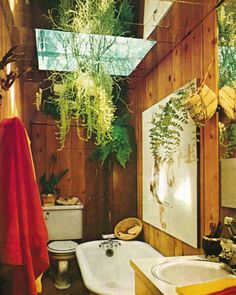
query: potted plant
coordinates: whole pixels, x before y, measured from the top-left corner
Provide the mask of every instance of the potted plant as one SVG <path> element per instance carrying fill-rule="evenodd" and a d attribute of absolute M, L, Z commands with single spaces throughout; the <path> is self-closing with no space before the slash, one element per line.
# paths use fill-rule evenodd
<path fill-rule="evenodd" d="M 46 172 L 40 177 L 39 181 L 42 189 L 41 190 L 41 194 L 43 205 L 52 206 L 55 204 L 56 196 L 59 194 L 60 190 L 56 187 L 59 182 L 62 178 L 68 171 L 70 169 L 66 169 L 61 172 L 57 174 L 56 174 L 52 172 L 48 178 L 47 179 Z"/>

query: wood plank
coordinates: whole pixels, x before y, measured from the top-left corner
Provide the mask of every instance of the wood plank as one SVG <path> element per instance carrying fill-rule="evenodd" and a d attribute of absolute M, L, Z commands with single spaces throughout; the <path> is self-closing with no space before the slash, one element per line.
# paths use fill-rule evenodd
<path fill-rule="evenodd" d="M 175 251 L 174 248 L 174 238 L 166 233 L 162 231 L 160 231 L 160 236 L 161 244 L 160 251 L 163 255 L 168 256 L 174 256 Z"/>
<path fill-rule="evenodd" d="M 204 233 L 209 235 L 210 231 L 210 223 L 217 223 L 219 219 L 219 162 L 218 139 L 218 116 L 214 116 L 206 125 L 203 130 L 204 144 L 203 148 L 204 150 L 203 166 L 204 172 L 204 179 L 203 183 L 204 189 Z M 203 58 L 204 62 L 203 67 L 204 76 L 207 71 L 210 64 L 217 55 L 216 36 L 217 36 L 216 27 L 216 13 L 214 10 L 203 22 Z M 216 63 L 214 62 L 210 69 L 209 74 L 208 72 L 206 83 L 213 91 L 217 92 L 217 84 Z"/>
<path fill-rule="evenodd" d="M 46 153 L 46 166 L 47 176 L 49 177 L 50 174 L 54 172 L 56 174 L 59 172 L 58 169 L 58 153 L 59 145 L 56 133 L 59 131 L 55 125 L 46 125 L 46 140 L 44 148 Z M 55 164 L 54 166 L 53 156 L 54 157 L 56 157 Z"/>
<path fill-rule="evenodd" d="M 46 152 L 45 148 L 46 140 L 46 126 L 37 125 L 32 123 L 31 128 L 31 145 L 32 155 L 34 163 L 35 168 L 36 178 L 38 180 L 46 170 L 46 164 L 45 166 L 46 160 Z M 39 189 L 41 190 L 41 188 L 39 185 Z"/>

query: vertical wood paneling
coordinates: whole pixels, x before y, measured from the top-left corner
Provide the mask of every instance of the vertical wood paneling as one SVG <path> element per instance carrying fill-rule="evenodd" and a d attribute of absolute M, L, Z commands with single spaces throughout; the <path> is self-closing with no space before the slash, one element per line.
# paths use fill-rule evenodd
<path fill-rule="evenodd" d="M 40 176 L 46 171 L 46 152 L 45 148 L 46 140 L 46 126 L 41 126 L 36 124 L 32 124 L 34 125 L 31 125 L 31 144 L 32 154 L 34 162 L 36 175 L 37 180 L 39 180 Z M 39 189 L 41 192 L 41 188 L 39 184 Z"/>
<path fill-rule="evenodd" d="M 46 128 L 46 139 L 45 146 L 47 146 L 46 153 L 46 171 L 48 171 L 48 173 L 52 173 L 53 166 L 52 155 L 55 154 L 58 159 L 58 151 L 57 153 L 59 146 L 58 141 L 55 134 L 58 130 L 56 126 L 54 125 L 47 125 Z M 54 169 L 54 173 L 58 173 L 58 161 L 56 161 L 55 164 Z M 44 148 L 45 150 L 45 147 Z"/>
<path fill-rule="evenodd" d="M 188 4 L 184 3 L 174 6 L 171 12 L 173 17 L 170 21 L 169 35 L 164 35 L 164 29 L 158 29 L 157 35 L 160 41 L 168 38 L 175 42 L 181 41 L 158 65 L 153 71 L 142 80 L 142 84 L 137 88 L 138 102 L 138 111 L 137 118 L 141 120 L 141 115 L 142 111 L 159 101 L 186 83 L 194 78 L 198 78 L 202 79 L 206 70 L 205 64 L 216 55 L 216 26 L 215 11 L 211 12 L 204 22 L 199 22 L 199 17 L 207 14 L 210 10 L 209 5 L 205 5 L 205 0 L 203 5 Z M 214 117 L 201 132 L 200 177 L 200 216 L 200 236 L 207 233 L 207 229 L 210 220 L 215 222 L 218 218 L 219 203 L 218 172 L 218 147 L 217 121 Z M 202 249 L 195 249 L 179 240 L 145 223 L 143 233 L 144 239 L 165 255 L 184 255 L 200 253 Z M 142 138 L 141 122 L 137 123 L 138 135 L 138 215 L 142 217 L 142 161 Z M 215 91 L 217 80 L 214 64 L 208 78 L 210 87 Z M 157 96 L 153 95 L 154 81 L 157 81 Z M 190 28 L 195 28 L 188 34 Z M 157 51 L 162 48 L 157 46 Z M 213 5 L 213 1 L 211 1 L 211 9 Z M 185 36 L 182 41 L 180 39 Z M 196 15 L 194 12 L 196 8 Z M 146 84 L 146 91 L 144 87 Z"/>
<path fill-rule="evenodd" d="M 218 116 L 215 115 L 213 119 L 207 123 L 203 130 L 202 134 L 204 138 L 203 156 L 204 184 L 203 182 L 204 190 L 204 217 L 204 232 L 208 234 L 210 233 L 210 223 L 217 223 L 219 219 L 219 162 L 218 139 Z M 217 51 L 216 42 L 217 30 L 216 25 L 213 26 L 212 24 L 216 24 L 216 13 L 211 13 L 203 22 L 203 65 L 204 71 L 203 69 L 204 76 L 207 71 L 211 62 L 217 57 Z M 206 83 L 211 89 L 217 93 L 217 83 L 218 83 L 216 71 L 215 61 L 211 67 L 209 73 L 207 77 Z"/>
<path fill-rule="evenodd" d="M 138 212 L 137 212 L 139 217 L 142 218 L 142 151 L 142 111 L 144 108 L 145 101 L 146 85 L 146 80 L 144 79 L 139 83 L 137 85 L 137 105 L 138 103 L 136 118 L 137 116 L 136 126 L 136 130 L 137 150 L 137 195 L 138 201 L 137 199 L 138 208 Z"/>
<path fill-rule="evenodd" d="M 14 32 L 13 28 L 17 22 L 25 22 L 25 27 L 31 27 L 31 18 L 30 14 L 25 14 L 26 10 L 29 11 L 29 8 L 26 8 L 26 4 L 24 0 L 14 1 L 14 9 L 11 9 L 10 5 L 8 0 L 1 0 L 0 5 L 0 61 L 2 58 L 12 46 L 20 43 L 18 42 L 14 42 L 14 37 L 13 39 Z M 3 97 L 2 101 L 2 105 L 0 105 L 0 120 L 6 118 L 10 118 L 16 116 L 20 118 L 24 123 L 27 130 L 28 130 L 29 125 L 27 109 L 27 104 L 24 99 L 23 90 L 23 79 L 20 78 L 15 81 L 8 91 L 1 90 L 1 93 Z M 11 67 L 11 71 L 15 69 L 13 62 L 7 67 Z"/>
<path fill-rule="evenodd" d="M 53 153 L 57 154 L 57 160 L 54 173 L 58 173 L 67 168 L 70 170 L 66 174 L 61 180 L 58 186 L 63 197 L 74 195 L 80 198 L 84 205 L 83 226 L 83 240 L 89 240 L 99 238 L 101 237 L 101 233 L 105 233 L 105 228 L 106 216 L 105 212 L 106 206 L 104 198 L 104 177 L 103 168 L 97 163 L 89 159 L 91 153 L 93 149 L 91 144 L 78 139 L 77 134 L 76 127 L 72 127 L 67 136 L 64 149 L 59 150 L 59 145 L 55 133 L 57 131 L 57 127 L 53 121 L 45 116 L 41 118 L 41 123 L 33 123 L 31 129 L 32 152 L 35 164 L 37 179 L 46 171 L 48 177 L 52 171 L 52 162 L 51 158 Z"/>

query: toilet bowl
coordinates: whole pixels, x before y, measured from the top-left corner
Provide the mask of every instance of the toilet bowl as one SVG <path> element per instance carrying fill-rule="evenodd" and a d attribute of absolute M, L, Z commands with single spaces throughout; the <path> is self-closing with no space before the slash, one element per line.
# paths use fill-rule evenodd
<path fill-rule="evenodd" d="M 51 206 L 43 207 L 44 215 L 48 231 L 49 239 L 48 248 L 50 260 L 54 260 L 56 264 L 56 269 L 53 274 L 54 276 L 54 284 L 56 288 L 61 289 L 65 289 L 70 288 L 71 282 L 68 270 L 70 262 L 75 256 L 75 248 L 79 244 L 71 240 L 80 240 L 82 237 L 82 212 L 83 206 L 81 203 L 77 205 L 68 206 Z"/>
<path fill-rule="evenodd" d="M 48 244 L 48 248 L 49 254 L 51 259 L 55 260 L 57 264 L 57 269 L 56 273 L 54 277 L 55 283 L 54 283 L 56 288 L 59 289 L 66 289 L 70 287 L 71 283 L 70 278 L 68 273 L 68 269 L 69 263 L 71 259 L 75 258 L 75 248 L 79 244 L 73 241 L 53 241 L 55 242 L 51 242 Z"/>

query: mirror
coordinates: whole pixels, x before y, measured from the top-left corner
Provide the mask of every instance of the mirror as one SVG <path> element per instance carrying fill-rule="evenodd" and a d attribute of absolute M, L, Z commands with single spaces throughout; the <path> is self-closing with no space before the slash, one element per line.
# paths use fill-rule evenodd
<path fill-rule="evenodd" d="M 219 120 L 219 132 L 220 154 L 220 182 L 221 204 L 224 207 L 236 208 L 236 185 L 235 181 L 236 177 L 236 33 L 236 4 L 235 0 L 229 0 L 220 5 L 217 12 L 218 16 L 218 38 L 219 74 L 219 103 L 220 107 Z"/>
<path fill-rule="evenodd" d="M 144 62 L 138 68 L 133 75 L 137 77 L 141 76 L 145 76 L 155 68 L 185 37 L 193 31 L 195 27 L 199 24 L 216 8 L 215 1 L 189 0 L 144 0 L 144 13 L 142 29 L 143 29 L 143 37 L 152 40 L 157 40 L 156 46 L 152 49 L 151 58 L 146 58 Z M 155 54 L 152 54 L 154 50 Z"/>

